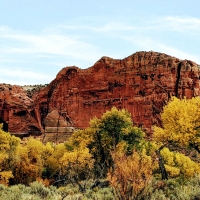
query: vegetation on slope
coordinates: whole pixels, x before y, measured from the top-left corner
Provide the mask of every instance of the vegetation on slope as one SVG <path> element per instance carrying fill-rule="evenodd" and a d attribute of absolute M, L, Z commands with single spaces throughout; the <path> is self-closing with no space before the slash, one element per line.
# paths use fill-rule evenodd
<path fill-rule="evenodd" d="M 200 198 L 200 161 L 199 157 L 200 141 L 200 98 L 198 97 L 189 100 L 185 99 L 181 100 L 173 97 L 169 103 L 164 108 L 161 117 L 163 123 L 163 127 L 153 127 L 154 133 L 152 138 L 147 140 L 143 131 L 133 125 L 130 114 L 125 110 L 117 110 L 115 107 L 103 114 L 101 118 L 95 118 L 90 121 L 90 126 L 83 130 L 79 130 L 73 133 L 69 140 L 61 144 L 56 144 L 50 143 L 44 144 L 39 140 L 32 138 L 22 141 L 6 132 L 0 130 L 0 182 L 1 198 L 11 198 L 14 193 L 17 200 L 17 195 L 22 199 L 34 199 L 56 199 L 141 199 L 196 199 Z"/>

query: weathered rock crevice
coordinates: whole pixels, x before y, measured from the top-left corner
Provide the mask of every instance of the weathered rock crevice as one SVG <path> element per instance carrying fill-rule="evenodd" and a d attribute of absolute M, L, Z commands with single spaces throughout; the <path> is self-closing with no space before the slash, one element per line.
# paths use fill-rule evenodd
<path fill-rule="evenodd" d="M 182 62 L 181 62 L 178 64 L 177 71 L 176 83 L 175 88 L 175 96 L 179 98 L 180 97 L 179 94 L 179 90 L 180 76 L 181 72 Z"/>

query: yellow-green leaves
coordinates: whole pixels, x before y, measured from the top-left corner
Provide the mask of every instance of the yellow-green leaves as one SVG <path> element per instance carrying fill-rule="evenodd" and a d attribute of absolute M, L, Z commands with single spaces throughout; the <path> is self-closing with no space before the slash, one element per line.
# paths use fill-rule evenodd
<path fill-rule="evenodd" d="M 90 149 L 82 147 L 84 148 L 77 148 L 72 151 L 66 151 L 62 157 L 59 161 L 60 162 L 62 167 L 64 167 L 65 170 L 67 170 L 67 173 L 71 173 L 71 175 L 77 175 L 82 172 L 87 171 L 87 168 L 92 169 L 93 167 L 94 159 L 93 161 L 92 156 L 89 152 L 89 150 Z"/>
<path fill-rule="evenodd" d="M 12 169 L 13 169 L 17 159 L 18 147 L 20 143 L 20 139 L 15 137 L 16 136 L 11 136 L 8 132 L 4 132 L 4 131 L 0 129 L 0 183 L 2 183 L 6 185 L 8 184 L 9 179 L 13 177 Z"/>
<path fill-rule="evenodd" d="M 154 140 L 161 141 L 164 143 L 172 142 L 183 146 L 185 145 L 189 145 L 193 144 L 197 141 L 199 141 L 200 115 L 200 98 L 198 97 L 190 99 L 179 99 L 175 97 L 173 97 L 169 103 L 165 106 L 162 114 L 161 115 L 162 122 L 163 124 L 163 128 L 158 127 L 154 127 L 154 135 L 153 133 Z"/>
<path fill-rule="evenodd" d="M 1 171 L 0 174 L 0 184 L 8 185 L 9 181 L 10 178 L 14 178 L 13 177 L 12 171 Z"/>
<path fill-rule="evenodd" d="M 193 161 L 187 156 L 184 155 L 184 154 L 177 152 L 172 152 L 167 148 L 163 148 L 163 151 L 162 149 L 161 154 L 165 162 L 165 166 L 167 170 L 167 171 L 171 177 L 176 177 L 180 175 L 184 176 L 185 177 L 191 177 L 195 175 L 195 173 L 200 173 L 200 164 Z"/>

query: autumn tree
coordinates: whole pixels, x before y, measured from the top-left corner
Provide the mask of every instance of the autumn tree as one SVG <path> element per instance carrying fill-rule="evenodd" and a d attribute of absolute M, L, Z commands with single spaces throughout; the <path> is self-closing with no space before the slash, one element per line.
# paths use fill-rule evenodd
<path fill-rule="evenodd" d="M 60 165 L 59 160 L 64 154 L 65 150 L 66 149 L 64 144 L 63 143 L 59 143 L 61 144 L 53 145 L 53 150 L 51 155 L 47 158 L 45 166 L 46 166 L 49 176 L 54 177 L 58 172 L 59 174 L 60 169 Z"/>
<path fill-rule="evenodd" d="M 15 163 L 17 160 L 17 149 L 20 143 L 20 139 L 14 136 L 11 136 L 8 132 L 4 132 L 1 128 L 3 127 L 0 127 L 0 183 L 7 185 L 9 183 L 9 179 L 12 178 L 13 178 L 13 168 L 14 170 Z"/>
<path fill-rule="evenodd" d="M 180 176 L 187 178 L 195 176 L 195 174 L 199 174 L 200 172 L 200 164 L 196 162 L 192 161 L 190 157 L 183 154 L 175 151 L 171 151 L 167 148 L 165 146 L 161 152 L 161 156 L 162 156 L 165 163 L 165 166 L 168 173 L 171 178 L 177 177 Z"/>
<path fill-rule="evenodd" d="M 152 177 L 152 161 L 151 157 L 146 155 L 145 151 L 140 151 L 133 150 L 132 154 L 127 155 L 126 151 L 124 149 L 124 144 L 123 142 L 118 145 L 118 147 L 111 153 L 113 160 L 114 164 L 114 168 L 109 171 L 108 173 L 108 177 L 107 177 L 110 183 L 114 190 L 114 192 L 116 199 L 123 200 L 136 199 L 140 199 L 140 196 L 147 185 L 151 183 Z"/>
<path fill-rule="evenodd" d="M 89 179 L 94 177 L 91 177 L 93 166 L 94 160 L 91 155 L 88 148 L 85 146 L 80 146 L 77 148 L 72 149 L 74 150 L 67 150 L 65 151 L 63 156 L 60 158 L 59 162 L 61 166 L 62 170 L 62 173 L 65 174 L 65 181 L 69 183 L 71 183 L 75 185 L 78 185 L 80 190 L 83 191 L 85 190 L 85 184 L 81 184 L 83 183 L 81 182 Z"/>
<path fill-rule="evenodd" d="M 31 137 L 24 141 L 18 148 L 18 159 L 16 162 L 14 170 L 13 168 L 14 180 L 15 184 L 19 183 L 28 184 L 34 181 L 38 178 L 42 178 L 42 174 L 47 164 L 48 157 L 52 154 L 53 150 L 53 149 L 49 143 L 45 144 L 44 144 L 39 140 Z"/>
<path fill-rule="evenodd" d="M 191 99 L 179 99 L 173 96 L 169 103 L 164 107 L 161 115 L 162 123 L 162 127 L 154 127 L 153 140 L 157 142 L 158 146 L 157 152 L 159 159 L 163 158 L 162 152 L 166 146 L 167 147 L 177 151 L 190 148 L 194 149 L 200 152 L 200 98 L 196 97 Z M 161 161 L 160 166 L 163 177 L 166 178 L 168 177 L 164 175 L 165 173 L 165 167 Z"/>
<path fill-rule="evenodd" d="M 175 97 L 173 97 L 169 103 L 164 107 L 163 112 L 161 116 L 163 127 L 154 127 L 154 132 L 153 136 L 155 141 L 161 142 L 168 145 L 171 144 L 184 147 L 190 147 L 194 148 L 200 152 L 200 97 L 196 97 L 191 99 L 179 99 Z"/>
<path fill-rule="evenodd" d="M 101 166 L 104 165 L 105 169 L 109 169 L 112 165 L 112 158 L 110 152 L 114 150 L 118 144 L 122 141 L 126 141 L 126 145 L 124 146 L 127 150 L 131 152 L 134 146 L 136 146 L 140 144 L 142 138 L 144 137 L 144 133 L 139 128 L 135 127 L 133 127 L 133 123 L 131 118 L 131 114 L 127 111 L 125 109 L 119 110 L 115 107 L 114 106 L 111 110 L 104 113 L 100 119 L 96 118 L 93 118 L 90 122 L 90 127 L 94 129 L 93 142 L 90 143 L 89 147 L 97 162 L 96 163 L 97 166 Z"/>
<path fill-rule="evenodd" d="M 83 144 L 86 145 L 95 161 L 94 163 L 94 167 L 96 175 L 102 177 L 106 176 L 107 171 L 111 167 L 113 163 L 111 153 L 121 141 L 125 141 L 126 145 L 123 146 L 126 148 L 127 152 L 132 152 L 133 148 L 139 145 L 145 134 L 138 128 L 133 126 L 133 124 L 130 113 L 124 109 L 118 110 L 115 106 L 110 110 L 103 114 L 101 118 L 93 118 L 90 122 L 90 127 L 83 130 L 78 131 L 74 133 L 66 144 L 65 144 L 67 148 L 74 148 L 74 146 L 78 146 Z"/>

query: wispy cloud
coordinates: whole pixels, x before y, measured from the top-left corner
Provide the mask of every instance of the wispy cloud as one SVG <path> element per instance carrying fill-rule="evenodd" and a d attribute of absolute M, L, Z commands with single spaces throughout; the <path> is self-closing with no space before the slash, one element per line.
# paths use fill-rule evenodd
<path fill-rule="evenodd" d="M 98 51 L 97 50 L 93 45 L 82 41 L 80 37 L 61 34 L 51 33 L 36 33 L 34 34 L 30 33 L 26 33 L 18 31 L 14 31 L 10 29 L 2 27 L 0 29 L 0 39 L 6 40 L 15 41 L 15 45 L 14 46 L 10 45 L 6 45 L 8 46 L 2 44 L 3 48 L 0 49 L 0 52 L 6 54 L 4 53 L 10 54 L 14 53 L 25 54 L 36 54 L 42 56 L 46 54 L 64 56 L 69 56 L 73 57 L 77 59 L 82 59 L 86 60 L 91 59 L 91 51 L 93 54 Z M 11 41 L 10 44 L 12 44 Z"/>
<path fill-rule="evenodd" d="M 98 51 L 98 47 L 96 47 L 92 44 L 84 41 L 82 37 L 63 33 L 58 33 L 53 31 L 49 32 L 45 30 L 38 32 L 31 32 L 19 31 L 13 30 L 8 27 L 0 27 L 0 82 L 8 83 L 9 80 L 15 80 L 15 84 L 23 83 L 24 84 L 46 83 L 50 82 L 56 75 L 60 68 L 71 65 L 76 65 L 80 67 L 89 67 L 88 65 L 84 66 L 84 62 L 89 63 L 92 59 L 94 63 L 100 56 Z M 42 66 L 48 67 L 46 66 L 51 66 L 55 74 L 49 75 L 53 72 L 42 70 Z M 41 73 L 36 73 L 34 68 L 39 68 L 41 65 Z M 30 65 L 32 66 L 32 70 L 23 70 L 26 68 L 26 64 L 30 69 Z M 13 70 L 13 64 L 19 68 Z"/>
<path fill-rule="evenodd" d="M 141 29 L 146 32 L 149 31 L 156 31 L 160 32 L 164 31 L 171 32 L 180 32 L 184 33 L 188 35 L 192 35 L 196 33 L 198 35 L 199 35 L 200 27 L 200 18 L 190 17 L 171 16 L 165 16 L 163 17 L 155 18 L 152 20 L 146 21 L 148 22 L 144 25 L 146 26 L 140 26 Z"/>
<path fill-rule="evenodd" d="M 51 81 L 52 79 L 52 77 L 48 75 L 40 73 L 37 73 L 33 71 L 23 70 L 19 68 L 14 68 L 16 69 L 10 68 L 1 68 L 0 71 L 0 82 L 2 83 L 6 83 L 22 85 L 29 84 L 43 83 L 47 83 Z"/>
<path fill-rule="evenodd" d="M 99 26 L 80 26 L 82 25 L 78 26 L 60 26 L 60 28 L 62 28 L 70 30 L 88 30 L 102 33 L 106 33 L 116 31 L 116 32 L 129 31 L 137 30 L 138 28 L 135 26 L 129 24 L 125 22 L 110 22 Z"/>
<path fill-rule="evenodd" d="M 48 75 L 37 73 L 33 71 L 26 71 L 19 69 L 15 69 L 3 68 L 5 69 L 0 69 L 0 74 L 6 76 L 12 77 L 23 78 L 27 79 L 27 78 L 31 77 L 35 79 L 42 80 L 49 80 L 50 77 Z"/>
<path fill-rule="evenodd" d="M 11 28 L 3 26 L 0 27 L 0 75 L 0 81 L 3 81 L 6 76 L 8 81 L 15 77 L 16 79 L 16 84 L 20 82 L 25 84 L 35 82 L 43 83 L 48 82 L 53 79 L 49 74 L 51 72 L 43 72 L 47 75 L 40 74 L 35 72 L 34 69 L 28 70 L 22 70 L 22 68 L 14 69 L 7 67 L 6 62 L 10 67 L 14 63 L 19 67 L 22 63 L 25 69 L 25 65 L 34 62 L 31 66 L 41 66 L 46 65 L 46 70 L 49 65 L 55 70 L 70 65 L 76 65 L 83 68 L 88 67 L 92 64 L 103 55 L 111 56 L 114 58 L 121 58 L 122 51 L 126 53 L 143 50 L 148 51 L 152 50 L 162 52 L 183 59 L 190 59 L 200 64 L 200 59 L 194 50 L 192 51 L 193 46 L 185 48 L 181 48 L 184 40 L 180 38 L 184 35 L 188 39 L 192 38 L 192 41 L 199 40 L 200 28 L 200 19 L 196 18 L 175 16 L 167 16 L 163 17 L 146 20 L 142 19 L 139 21 L 130 21 L 132 20 L 122 21 L 115 20 L 109 21 L 104 20 L 100 23 L 79 23 L 71 23 L 59 25 L 48 29 L 36 31 L 29 31 L 15 30 Z M 180 40 L 181 45 L 175 44 L 177 39 Z M 166 38 L 170 38 L 171 40 L 166 41 Z M 193 51 L 196 55 L 191 55 Z M 112 55 L 117 55 L 120 57 L 115 57 Z M 191 37 L 195 34 L 195 38 Z"/>
<path fill-rule="evenodd" d="M 190 31 L 193 30 L 200 30 L 200 20 L 199 18 L 189 17 L 170 16 L 164 18 L 164 24 L 165 24 L 169 27 L 170 27 L 174 30 L 179 31 L 186 30 Z"/>

